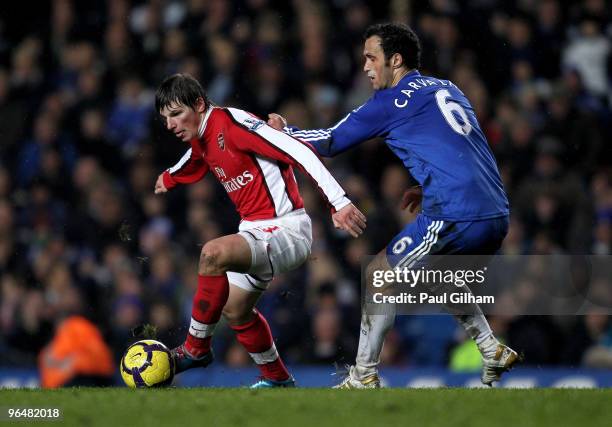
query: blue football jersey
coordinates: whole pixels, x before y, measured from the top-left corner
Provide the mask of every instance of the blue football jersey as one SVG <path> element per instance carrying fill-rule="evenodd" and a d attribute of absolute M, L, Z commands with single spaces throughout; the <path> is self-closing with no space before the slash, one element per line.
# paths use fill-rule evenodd
<path fill-rule="evenodd" d="M 395 87 L 379 90 L 364 104 L 351 112 L 330 129 L 309 130 L 285 129 L 294 136 L 311 143 L 321 156 L 334 156 L 362 142 L 375 137 L 383 137 L 391 150 L 398 156 L 414 178 L 423 186 L 422 212 L 433 219 L 453 221 L 469 221 L 500 217 L 509 215 L 509 205 L 493 154 L 477 121 L 473 108 L 461 90 L 450 81 L 420 75 L 419 71 L 411 71 Z"/>

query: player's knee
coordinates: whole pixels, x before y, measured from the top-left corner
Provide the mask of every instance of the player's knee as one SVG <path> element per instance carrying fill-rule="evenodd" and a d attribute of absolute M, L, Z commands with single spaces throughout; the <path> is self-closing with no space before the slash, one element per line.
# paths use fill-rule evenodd
<path fill-rule="evenodd" d="M 365 271 L 366 279 L 368 284 L 375 284 L 375 285 L 379 291 L 387 292 L 392 288 L 389 286 L 381 286 L 380 280 L 385 276 L 385 272 L 392 269 L 391 268 L 386 260 L 386 254 L 379 254 L 367 265 Z M 383 281 L 382 285 L 385 285 L 385 282 Z"/>
<path fill-rule="evenodd" d="M 376 270 L 376 266 L 375 262 L 371 261 L 366 267 L 365 274 L 366 274 L 366 278 L 370 279 L 373 277 L 374 273 Z"/>
<path fill-rule="evenodd" d="M 227 303 L 223 310 L 223 315 L 226 320 L 230 326 L 236 326 L 241 325 L 247 323 L 252 320 L 254 314 L 253 309 L 251 305 L 239 303 L 233 304 Z"/>
<path fill-rule="evenodd" d="M 227 270 L 229 256 L 228 249 L 222 244 L 216 241 L 212 241 L 205 244 L 202 249 L 200 256 L 199 267 L 199 274 L 224 274 Z"/>
<path fill-rule="evenodd" d="M 374 277 L 375 274 L 380 274 L 376 272 L 383 271 L 390 268 L 388 264 L 385 259 L 380 256 L 382 255 L 377 255 L 366 267 L 366 277 L 370 279 Z"/>

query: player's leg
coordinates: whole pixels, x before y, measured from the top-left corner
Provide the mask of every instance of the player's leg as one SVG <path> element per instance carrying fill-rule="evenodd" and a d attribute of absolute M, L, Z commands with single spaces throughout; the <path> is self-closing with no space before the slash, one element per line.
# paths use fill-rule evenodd
<path fill-rule="evenodd" d="M 465 270 L 465 265 L 456 266 L 452 255 L 477 255 L 472 259 L 476 264 L 471 266 L 472 270 L 483 268 L 486 264 L 485 258 L 497 252 L 507 232 L 508 223 L 507 218 L 500 218 L 480 221 L 460 222 L 433 221 L 424 216 L 418 220 L 424 224 L 431 223 L 423 243 L 417 249 L 410 245 L 399 245 L 402 251 L 393 250 L 393 259 L 397 254 L 400 258 L 399 262 L 389 262 L 395 267 L 416 269 L 424 266 L 445 269 L 458 267 Z M 489 385 L 498 380 L 501 374 L 511 368 L 519 359 L 517 353 L 497 340 L 493 333 L 487 320 L 478 304 L 472 302 L 453 304 L 449 302 L 443 305 L 444 309 L 454 316 L 467 333 L 476 343 L 482 355 L 483 365 L 482 383 Z M 459 288 L 450 283 L 449 288 L 441 287 L 428 289 L 431 293 L 463 292 L 467 294 L 473 293 L 467 285 Z M 461 263 L 469 261 L 463 256 Z M 417 229 L 417 234 L 423 230 Z"/>
<path fill-rule="evenodd" d="M 502 373 L 511 369 L 520 359 L 517 353 L 506 345 L 500 343 L 494 334 L 487 320 L 480 307 L 477 303 L 469 302 L 458 305 L 449 303 L 442 306 L 449 313 L 453 315 L 466 332 L 470 338 L 474 340 L 482 356 L 483 367 L 481 381 L 486 385 L 492 385 L 492 383 L 499 380 Z M 467 294 L 471 294 L 471 290 L 466 285 L 461 288 L 453 291 L 456 292 L 463 292 Z"/>
<path fill-rule="evenodd" d="M 499 381 L 502 373 L 508 371 L 521 359 L 517 353 L 506 345 L 500 343 L 493 333 L 488 322 L 479 305 L 475 303 L 464 303 L 459 305 L 448 304 L 444 308 L 453 315 L 469 336 L 475 341 L 482 356 L 483 367 L 481 380 L 485 385 L 490 385 L 495 381 Z M 447 252 L 465 255 L 479 254 L 474 258 L 476 265 L 471 266 L 474 270 L 484 268 L 488 262 L 487 255 L 494 255 L 500 248 L 508 228 L 508 218 L 497 218 L 487 220 L 455 224 L 455 235 L 445 236 L 449 241 Z M 467 293 L 471 293 L 470 287 L 465 286 L 460 289 Z M 455 287 L 454 292 L 459 291 Z"/>
<path fill-rule="evenodd" d="M 362 313 L 358 349 L 355 366 L 350 366 L 348 376 L 335 388 L 379 388 L 380 384 L 377 368 L 379 363 L 384 341 L 387 333 L 393 326 L 395 319 L 395 306 L 391 304 L 386 304 L 378 310 L 384 310 L 386 313 L 368 314 L 364 307 Z M 370 284 L 374 271 L 386 271 L 390 269 L 385 250 L 382 250 L 372 261 L 366 268 L 366 279 Z"/>
<path fill-rule="evenodd" d="M 436 254 L 445 254 L 449 249 L 447 243 L 455 238 L 449 230 L 456 230 L 456 226 L 449 227 L 444 221 L 434 220 L 420 214 L 414 221 L 405 226 L 403 230 L 392 240 L 385 250 L 376 256 L 366 269 L 366 280 L 371 283 L 374 271 L 385 271 L 396 268 L 419 268 L 432 261 L 429 255 Z M 349 388 L 379 387 L 377 370 L 385 336 L 392 327 L 395 319 L 395 306 L 391 304 L 385 304 L 377 308 L 377 314 L 362 313 L 361 330 L 356 365 L 352 367 L 347 377 L 338 387 Z M 473 304 L 469 307 L 461 307 L 467 315 L 457 316 L 463 327 L 470 333 L 475 335 L 480 346 L 489 348 L 494 339 L 488 323 L 477 305 Z M 383 309 L 387 313 L 380 313 Z"/>
<path fill-rule="evenodd" d="M 229 296 L 222 311 L 230 326 L 236 333 L 238 340 L 249 353 L 262 372 L 262 380 L 255 384 L 254 387 L 291 387 L 296 384 L 287 370 L 275 347 L 270 328 L 266 320 L 254 307 L 261 293 L 265 290 L 275 274 L 282 273 L 293 269 L 302 264 L 309 257 L 312 239 L 310 218 L 304 213 L 276 220 L 268 224 L 260 222 L 252 223 L 252 228 L 246 227 L 247 222 L 243 222 L 243 228 L 238 234 L 247 245 L 250 262 L 249 267 L 241 273 L 236 270 L 228 271 L 227 276 L 230 283 Z"/>
<path fill-rule="evenodd" d="M 467 222 L 458 222 L 432 221 L 427 219 L 426 223 L 439 224 L 433 227 L 426 238 L 431 244 L 418 251 L 407 245 L 406 250 L 397 251 L 401 258 L 398 263 L 392 263 L 395 267 L 415 269 L 425 267 L 445 270 L 459 268 L 463 270 L 467 269 L 472 271 L 484 268 L 488 262 L 488 258 L 497 252 L 507 232 L 507 218 Z M 489 385 L 499 379 L 501 374 L 512 367 L 519 359 L 518 354 L 508 347 L 499 343 L 479 305 L 473 302 L 453 303 L 449 302 L 442 306 L 448 313 L 453 315 L 466 332 L 475 342 L 482 355 L 483 365 L 482 383 Z M 462 292 L 471 296 L 471 290 L 468 286 L 456 287 L 453 283 L 446 286 L 429 287 L 429 292 L 437 294 Z M 452 255 L 473 255 L 455 260 Z M 464 297 L 463 301 L 472 301 Z M 472 265 L 465 265 L 466 261 Z"/>
<path fill-rule="evenodd" d="M 247 351 L 260 370 L 262 379 L 268 381 L 273 385 L 286 387 L 295 385 L 293 380 L 277 351 L 270 328 L 264 316 L 255 309 L 255 305 L 267 283 L 262 283 L 247 274 L 241 274 L 230 272 L 228 276 L 230 281 L 230 294 L 227 302 L 223 310 L 223 314 L 229 325 L 236 334 L 237 340 Z"/>
<path fill-rule="evenodd" d="M 237 271 L 245 271 L 250 268 L 252 259 L 250 247 L 242 236 L 235 234 L 215 239 L 205 244 L 201 252 L 198 271 L 198 287 L 193 299 L 192 314 L 188 335 L 184 344 L 173 350 L 177 373 L 198 366 L 206 366 L 212 362 L 211 339 L 229 295 L 229 282 L 226 274 L 228 270 Z"/>
<path fill-rule="evenodd" d="M 337 388 L 380 388 L 377 369 L 385 337 L 394 324 L 396 307 L 392 304 L 383 304 L 377 310 L 377 314 L 371 314 L 367 313 L 365 304 L 362 310 L 362 314 L 356 365 L 350 368 L 349 374 Z M 441 222 L 429 220 L 419 213 L 414 220 L 406 225 L 403 230 L 394 237 L 384 250 L 378 254 L 366 269 L 366 282 L 369 286 L 372 282 L 374 271 L 386 271 L 394 268 L 399 264 L 409 259 L 411 255 L 419 254 L 431 249 L 430 243 L 437 239 Z"/>
<path fill-rule="evenodd" d="M 380 382 L 377 369 L 386 335 L 395 322 L 395 306 L 391 304 L 386 304 L 378 309 L 378 314 L 368 314 L 364 307 L 362 311 L 358 349 L 355 365 L 349 368 L 349 372 L 345 379 L 334 388 L 380 388 Z M 391 269 L 387 255 L 390 249 L 399 241 L 408 235 L 419 236 L 419 224 L 417 220 L 421 217 L 420 213 L 421 209 L 420 203 L 418 199 L 411 208 L 404 213 L 407 224 L 404 228 L 383 251 L 376 255 L 366 268 L 366 283 L 372 283 L 372 278 L 374 271 L 385 271 Z"/>

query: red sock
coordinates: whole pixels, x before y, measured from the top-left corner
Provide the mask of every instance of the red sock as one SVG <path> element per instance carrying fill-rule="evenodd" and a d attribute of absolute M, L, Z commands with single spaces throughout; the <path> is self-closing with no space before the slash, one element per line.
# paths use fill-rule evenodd
<path fill-rule="evenodd" d="M 198 357 L 210 351 L 212 335 L 215 327 L 219 320 L 229 295 L 229 285 L 227 276 L 224 274 L 220 276 L 205 276 L 199 275 L 198 280 L 198 288 L 193 299 L 191 323 L 185 344 L 186 349 L 193 357 Z"/>
<path fill-rule="evenodd" d="M 272 334 L 266 319 L 259 312 L 255 310 L 255 318 L 246 324 L 231 327 L 236 333 L 237 339 L 250 354 L 253 359 L 258 366 L 264 378 L 279 381 L 283 381 L 289 378 L 290 375 L 278 353 L 274 344 Z"/>

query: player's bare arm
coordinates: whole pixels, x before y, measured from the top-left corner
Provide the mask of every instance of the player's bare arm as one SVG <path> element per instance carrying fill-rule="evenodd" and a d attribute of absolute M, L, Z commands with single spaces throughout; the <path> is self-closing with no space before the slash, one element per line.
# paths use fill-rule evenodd
<path fill-rule="evenodd" d="M 357 238 L 362 234 L 366 227 L 366 218 L 364 214 L 351 203 L 347 205 L 332 215 L 332 220 L 336 228 L 346 231 L 353 237 Z"/>

